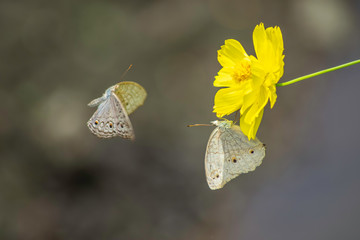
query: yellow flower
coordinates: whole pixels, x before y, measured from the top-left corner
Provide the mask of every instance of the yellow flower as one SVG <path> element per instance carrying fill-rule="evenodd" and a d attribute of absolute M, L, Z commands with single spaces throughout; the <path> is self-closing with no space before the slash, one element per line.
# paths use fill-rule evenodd
<path fill-rule="evenodd" d="M 265 30 L 263 23 L 261 23 L 255 27 L 253 34 L 253 41 L 257 59 L 256 57 L 247 55 L 241 44 L 237 41 L 233 39 L 228 39 L 218 52 L 218 61 L 223 67 L 215 78 L 214 87 L 227 87 L 221 89 L 216 93 L 215 98 L 214 111 L 219 118 L 239 110 L 241 115 L 240 120 L 240 128 L 249 139 L 255 139 L 257 131 L 263 115 L 264 108 L 269 100 L 271 108 L 274 106 L 277 97 L 275 85 L 283 75 L 284 62 L 283 47 L 283 41 L 281 31 L 279 27 L 270 27 Z"/>

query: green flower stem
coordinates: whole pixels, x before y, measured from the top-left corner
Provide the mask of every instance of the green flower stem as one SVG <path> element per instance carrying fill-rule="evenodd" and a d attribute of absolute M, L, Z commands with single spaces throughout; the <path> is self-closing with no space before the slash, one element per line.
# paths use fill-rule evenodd
<path fill-rule="evenodd" d="M 320 71 L 307 75 L 301 77 L 285 82 L 281 83 L 277 83 L 276 86 L 285 86 L 290 85 L 297 82 L 313 77 L 329 72 L 333 71 L 350 66 L 356 64 L 360 63 L 360 59 L 358 60 L 357 60 L 344 64 L 331 68 Z"/>

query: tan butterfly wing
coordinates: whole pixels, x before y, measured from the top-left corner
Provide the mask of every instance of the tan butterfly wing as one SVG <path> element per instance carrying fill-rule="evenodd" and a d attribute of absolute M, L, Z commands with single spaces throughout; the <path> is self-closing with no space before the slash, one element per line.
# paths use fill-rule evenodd
<path fill-rule="evenodd" d="M 115 93 L 120 100 L 124 107 L 128 115 L 129 115 L 136 110 L 139 106 L 143 105 L 144 102 L 147 96 L 147 94 L 145 90 L 142 86 L 137 83 L 128 81 L 129 82 L 121 82 L 115 85 Z"/>
<path fill-rule="evenodd" d="M 210 189 L 214 190 L 222 187 L 223 180 L 224 158 L 225 156 L 221 141 L 220 142 L 220 137 L 222 133 L 219 127 L 216 127 L 211 134 L 207 145 L 205 159 L 205 172 L 208 185 L 209 185 Z"/>
<path fill-rule="evenodd" d="M 113 137 L 118 136 L 128 139 L 134 140 L 135 137 L 132 125 L 129 118 L 117 96 L 112 92 L 105 100 L 100 103 L 97 109 L 93 115 L 89 120 L 87 124 L 91 132 L 97 136 L 101 138 L 109 138 Z"/>
<path fill-rule="evenodd" d="M 209 187 L 213 190 L 222 188 L 226 183 L 240 175 L 240 174 L 255 170 L 255 168 L 261 164 L 263 159 L 265 156 L 265 145 L 257 139 L 249 141 L 247 137 L 242 132 L 239 126 L 233 124 L 231 127 L 219 126 L 214 130 L 209 139 L 205 159 L 205 167 L 207 180 Z"/>

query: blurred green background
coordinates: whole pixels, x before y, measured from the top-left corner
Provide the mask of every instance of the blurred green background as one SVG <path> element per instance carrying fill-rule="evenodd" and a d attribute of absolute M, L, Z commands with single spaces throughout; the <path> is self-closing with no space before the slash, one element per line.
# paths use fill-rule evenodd
<path fill-rule="evenodd" d="M 278 88 L 278 101 L 273 109 L 266 108 L 258 136 L 267 146 L 267 153 L 262 165 L 253 172 L 242 175 L 229 183 L 221 190 L 211 192 L 206 183 L 204 169 L 205 147 L 213 127 L 186 128 L 187 124 L 204 123 L 217 119 L 211 109 L 216 88 L 211 85 L 220 67 L 217 61 L 217 51 L 227 38 L 238 39 L 249 54 L 253 54 L 252 31 L 257 24 L 264 21 L 265 27 L 279 25 L 282 31 L 285 49 L 285 73 L 280 82 L 357 59 L 360 55 L 360 4 L 359 0 L 245 1 L 236 0 L 116 1 L 89 1 L 1 0 L 0 8 L 0 240 L 43 240 L 192 239 L 293 239 L 358 239 L 360 235 L 360 174 L 359 134 L 360 70 L 358 65 L 293 85 Z M 136 133 L 135 143 L 118 138 L 103 140 L 93 136 L 85 124 L 96 109 L 87 107 L 89 101 L 102 95 L 106 88 L 120 81 L 120 76 L 131 63 L 133 67 L 124 80 L 135 81 L 144 86 L 149 94 L 145 104 L 130 116 Z"/>

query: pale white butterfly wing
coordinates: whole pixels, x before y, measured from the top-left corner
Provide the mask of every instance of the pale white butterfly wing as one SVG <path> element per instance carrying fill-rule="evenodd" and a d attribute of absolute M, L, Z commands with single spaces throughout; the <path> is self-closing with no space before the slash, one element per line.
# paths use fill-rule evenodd
<path fill-rule="evenodd" d="M 101 138 L 108 138 L 112 137 L 119 136 L 124 138 L 133 140 L 135 138 L 133 129 L 129 118 L 125 110 L 117 96 L 112 92 L 111 92 L 107 98 L 102 102 L 100 104 L 97 109 L 93 115 L 89 120 L 87 124 L 91 132 L 97 136 Z"/>
<path fill-rule="evenodd" d="M 216 127 L 211 134 L 207 145 L 205 157 L 205 170 L 207 182 L 210 188 L 210 189 L 214 190 L 222 187 L 223 177 L 224 159 L 225 155 L 223 149 L 222 144 L 220 141 L 221 131 L 219 127 Z"/>
<path fill-rule="evenodd" d="M 249 141 L 247 137 L 243 134 L 239 126 L 230 124 L 229 121 L 223 122 L 214 121 L 213 124 L 218 126 L 212 133 L 209 139 L 206 151 L 205 160 L 205 169 L 207 181 L 210 189 L 214 190 L 222 188 L 226 183 L 240 175 L 240 174 L 255 170 L 256 167 L 260 165 L 265 155 L 265 145 L 263 144 L 257 139 Z"/>
<path fill-rule="evenodd" d="M 146 98 L 147 94 L 144 88 L 140 85 L 134 82 L 121 82 L 116 85 L 115 86 L 115 93 L 118 97 L 122 103 L 126 111 L 129 115 L 136 110 L 139 106 L 143 105 L 144 102 Z"/>
<path fill-rule="evenodd" d="M 263 159 L 265 156 L 265 148 L 264 144 L 257 139 L 253 140 L 248 140 L 248 137 L 244 135 L 239 126 L 235 125 L 232 125 L 231 128 L 225 128 L 223 132 L 220 137 L 224 153 L 225 153 L 224 162 L 223 185 L 240 175 L 240 174 L 255 170 L 255 168 L 261 164 Z"/>
<path fill-rule="evenodd" d="M 105 98 L 107 97 L 103 96 L 99 98 L 97 98 L 93 100 L 89 103 L 88 104 L 89 107 L 95 107 L 99 105 L 107 99 Z"/>

